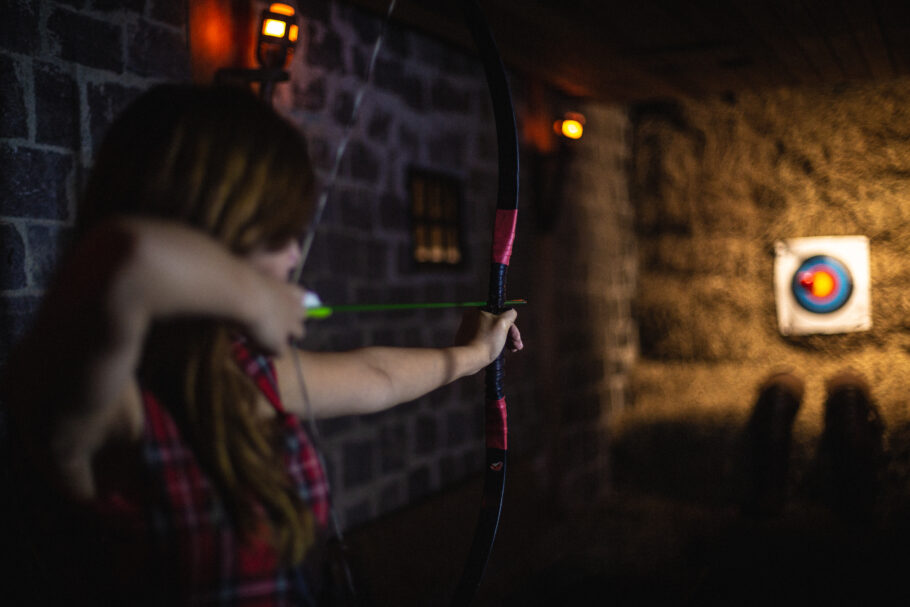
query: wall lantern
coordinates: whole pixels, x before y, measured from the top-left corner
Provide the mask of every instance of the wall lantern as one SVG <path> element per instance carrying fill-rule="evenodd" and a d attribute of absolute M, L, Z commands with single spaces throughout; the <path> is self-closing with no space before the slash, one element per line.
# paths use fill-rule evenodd
<path fill-rule="evenodd" d="M 296 22 L 296 11 L 292 6 L 282 3 L 272 3 L 268 8 L 263 10 L 260 21 L 257 55 L 257 59 L 263 68 L 272 68 L 283 69 L 289 61 L 293 53 L 298 38 L 299 28 Z"/>
<path fill-rule="evenodd" d="M 289 79 L 289 74 L 285 69 L 291 58 L 298 39 L 299 27 L 296 21 L 296 9 L 287 3 L 273 3 L 261 13 L 258 29 L 256 57 L 261 67 L 257 69 L 239 68 L 221 68 L 216 74 L 215 81 L 222 84 L 259 83 L 260 97 L 270 103 L 275 84 Z"/>
<path fill-rule="evenodd" d="M 583 129 L 585 122 L 585 118 L 582 114 L 574 112 L 567 112 L 564 116 L 562 120 L 558 120 L 554 122 L 554 130 L 557 134 L 570 139 L 580 139 L 583 134 Z"/>

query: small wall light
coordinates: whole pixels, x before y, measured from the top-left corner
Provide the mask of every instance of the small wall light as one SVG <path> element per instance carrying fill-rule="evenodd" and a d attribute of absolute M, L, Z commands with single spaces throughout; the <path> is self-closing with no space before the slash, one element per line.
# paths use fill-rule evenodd
<path fill-rule="evenodd" d="M 293 53 L 298 38 L 299 30 L 296 20 L 296 11 L 292 6 L 282 3 L 272 3 L 268 8 L 263 10 L 260 22 L 257 58 L 262 68 L 274 68 L 283 69 L 289 61 Z"/>
<path fill-rule="evenodd" d="M 257 69 L 237 68 L 222 68 L 216 74 L 216 83 L 246 83 L 259 82 L 260 96 L 270 103 L 275 83 L 289 80 L 289 74 L 285 69 L 293 54 L 299 35 L 299 27 L 296 21 L 296 9 L 287 3 L 273 3 L 262 11 L 259 24 L 256 57 L 261 67 Z"/>
<path fill-rule="evenodd" d="M 561 136 L 572 139 L 580 139 L 583 134 L 583 130 L 585 122 L 585 118 L 582 114 L 574 112 L 567 112 L 562 120 L 558 120 L 554 122 L 554 131 Z"/>

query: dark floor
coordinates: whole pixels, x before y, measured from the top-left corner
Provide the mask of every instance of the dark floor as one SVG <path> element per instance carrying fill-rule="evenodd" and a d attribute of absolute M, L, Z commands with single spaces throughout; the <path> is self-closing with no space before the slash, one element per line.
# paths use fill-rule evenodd
<path fill-rule="evenodd" d="M 848 526 L 812 505 L 796 505 L 778 518 L 761 521 L 744 518 L 732 510 L 700 508 L 658 500 L 616 495 L 603 504 L 603 516 L 574 522 L 587 532 L 588 543 L 577 542 L 567 555 L 550 565 L 519 580 L 502 596 L 490 597 L 486 605 L 603 605 L 644 605 L 661 604 L 684 605 L 764 605 L 803 602 L 809 604 L 877 604 L 910 597 L 905 581 L 910 563 L 910 534 L 907 529 L 880 525 Z"/>
<path fill-rule="evenodd" d="M 475 605 L 489 607 L 576 605 L 765 605 L 801 602 L 808 604 L 906 604 L 910 591 L 904 580 L 910 570 L 910 522 L 894 514 L 863 524 L 847 525 L 822 504 L 808 501 L 788 503 L 781 515 L 762 520 L 743 517 L 735 506 L 706 505 L 620 490 L 606 498 L 568 511 L 548 507 L 540 494 L 526 493 L 521 484 L 528 479 L 519 473 L 511 478 L 499 535 Z M 446 605 L 461 568 L 476 510 L 479 488 L 472 484 L 350 534 L 364 593 L 372 606 Z"/>

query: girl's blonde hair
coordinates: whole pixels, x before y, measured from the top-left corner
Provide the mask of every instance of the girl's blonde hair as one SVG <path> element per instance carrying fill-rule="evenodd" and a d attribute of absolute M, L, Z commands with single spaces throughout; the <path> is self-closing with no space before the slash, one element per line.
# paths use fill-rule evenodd
<path fill-rule="evenodd" d="M 303 136 L 268 106 L 243 89 L 162 84 L 141 96 L 113 123 L 97 156 L 78 215 L 77 231 L 82 233 L 108 218 L 124 216 L 157 218 L 180 222 L 207 233 L 240 256 L 260 247 L 279 248 L 302 234 L 311 215 L 314 180 Z M 260 392 L 231 359 L 231 347 L 237 328 L 222 319 L 198 318 L 156 322 L 147 339 L 140 371 L 140 382 L 163 400 L 222 496 L 235 528 L 248 535 L 261 532 L 264 510 L 274 545 L 287 563 L 298 563 L 314 540 L 313 517 L 293 488 L 277 449 L 280 438 L 255 414 Z"/>

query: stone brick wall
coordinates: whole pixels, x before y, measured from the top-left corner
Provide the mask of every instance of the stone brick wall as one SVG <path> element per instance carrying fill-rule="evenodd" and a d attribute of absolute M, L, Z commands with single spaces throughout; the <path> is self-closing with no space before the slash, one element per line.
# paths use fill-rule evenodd
<path fill-rule="evenodd" d="M 334 186 L 303 277 L 306 283 L 330 303 L 483 300 L 486 296 L 489 251 L 496 190 L 496 146 L 486 84 L 479 63 L 474 58 L 415 33 L 393 27 L 388 30 L 374 75 L 355 121 L 340 175 Z M 478 375 L 381 414 L 333 419 L 319 424 L 340 514 L 349 526 L 412 502 L 480 471 L 482 462 L 482 381 Z M 368 59 L 378 32 L 379 20 L 339 3 L 327 6 L 305 5 L 309 43 L 292 65 L 292 85 L 279 92 L 275 103 L 307 132 L 314 161 L 323 176 L 329 171 L 351 113 L 354 98 L 363 83 Z M 463 181 L 463 226 L 466 263 L 459 269 L 432 271 L 417 268 L 410 258 L 410 223 L 406 180 L 410 167 L 439 171 Z M 369 345 L 420 346 L 450 344 L 461 314 L 449 310 L 338 316 L 310 327 L 308 347 L 334 350 Z M 517 370 L 510 367 L 509 398 L 513 411 L 533 404 Z M 522 423 L 515 423 L 512 436 L 521 436 Z"/>
<path fill-rule="evenodd" d="M 630 157 L 630 122 L 626 109 L 614 106 L 587 104 L 579 108 L 587 118 L 584 137 L 576 142 L 563 142 L 563 153 L 570 154 L 563 175 L 556 175 L 560 188 L 553 199 L 536 203 L 556 205 L 554 210 L 537 209 L 538 215 L 554 222 L 538 236 L 535 245 L 537 257 L 532 264 L 537 270 L 533 310 L 528 310 L 535 332 L 536 379 L 542 403 L 551 486 L 560 507 L 579 506 L 578 497 L 589 500 L 609 489 L 608 427 L 613 415 L 629 406 L 628 377 L 637 355 L 637 330 L 631 317 L 631 303 L 637 284 L 637 254 L 627 176 Z"/>
<path fill-rule="evenodd" d="M 624 463 L 623 482 L 693 498 L 728 499 L 736 492 L 735 461 L 739 432 L 752 407 L 760 381 L 775 369 L 790 368 L 808 382 L 795 430 L 793 489 L 809 494 L 818 438 L 823 424 L 824 379 L 848 365 L 866 375 L 888 428 L 891 493 L 906 493 L 908 405 L 910 382 L 907 323 L 910 301 L 906 295 L 906 260 L 910 245 L 907 199 L 910 158 L 907 102 L 910 83 L 902 80 L 875 85 L 859 84 L 817 89 L 784 89 L 705 100 L 656 104 L 637 108 L 635 115 L 633 194 L 642 273 L 635 307 L 641 330 L 641 356 L 633 382 L 636 410 L 615 426 L 617 457 Z M 863 234 L 870 238 L 873 330 L 846 335 L 785 338 L 778 334 L 772 287 L 773 243 L 778 238 Z"/>
<path fill-rule="evenodd" d="M 483 72 L 475 57 L 418 34 L 392 26 L 352 132 L 350 143 L 304 275 L 305 282 L 330 303 L 485 299 L 496 184 L 495 134 Z M 525 163 L 519 228 L 510 278 L 510 295 L 532 299 L 521 320 L 529 350 L 506 363 L 513 465 L 530 464 L 542 471 L 540 490 L 571 496 L 582 487 L 589 496 L 605 487 L 605 420 L 611 410 L 625 407 L 627 370 L 635 354 L 629 303 L 635 279 L 634 245 L 627 194 L 628 119 L 621 109 L 589 106 L 589 134 L 575 150 L 561 216 L 545 230 L 535 219 L 533 166 Z M 155 82 L 189 80 L 185 6 L 168 0 L 58 2 L 13 0 L 0 19 L 0 241 L 4 250 L 0 276 L 0 367 L 33 314 L 74 221 L 75 205 L 97 145 L 110 121 L 131 99 Z M 477 375 L 383 414 L 328 420 L 318 425 L 343 525 L 359 524 L 478 474 L 482 463 L 482 377 Z M 306 132 L 317 173 L 325 179 L 362 82 L 381 20 L 342 3 L 300 2 L 305 34 L 291 66 L 292 82 L 276 87 L 275 106 Z M 406 176 L 411 166 L 443 172 L 463 181 L 466 264 L 449 272 L 418 270 L 410 261 Z M 452 311 L 338 316 L 309 326 L 308 347 L 335 350 L 375 344 L 409 346 L 450 344 L 461 315 Z M 517 77 L 512 84 L 521 116 L 526 82 Z"/>
<path fill-rule="evenodd" d="M 156 81 L 185 79 L 188 74 L 183 3 L 166 0 L 122 2 L 95 1 L 89 9 L 84 2 L 56 2 L 32 0 L 12 0 L 4 4 L 0 18 L 0 239 L 3 257 L 0 263 L 0 366 L 5 360 L 12 344 L 24 330 L 44 288 L 74 220 L 76 201 L 94 150 L 110 121 L 135 95 Z"/>

